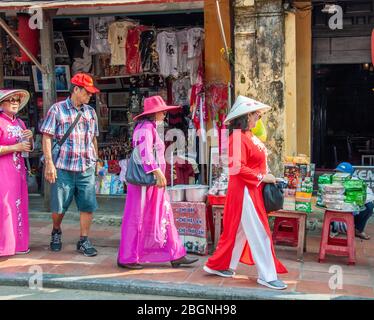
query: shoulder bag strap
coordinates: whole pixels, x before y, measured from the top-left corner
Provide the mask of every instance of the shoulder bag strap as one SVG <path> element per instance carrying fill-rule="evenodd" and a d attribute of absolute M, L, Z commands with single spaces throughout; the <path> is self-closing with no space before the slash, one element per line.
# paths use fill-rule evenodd
<path fill-rule="evenodd" d="M 83 112 L 79 111 L 77 116 L 74 121 L 68 129 L 66 133 L 64 135 L 61 140 L 56 143 L 60 145 L 60 146 L 64 143 L 69 136 L 76 125 L 80 119 L 82 115 L 82 113 Z"/>

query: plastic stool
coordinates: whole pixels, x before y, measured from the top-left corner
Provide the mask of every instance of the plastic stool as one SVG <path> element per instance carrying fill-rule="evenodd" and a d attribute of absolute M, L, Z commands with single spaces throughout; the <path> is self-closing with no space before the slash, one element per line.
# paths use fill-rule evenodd
<path fill-rule="evenodd" d="M 348 265 L 355 265 L 355 235 L 354 218 L 352 212 L 342 212 L 326 210 L 325 212 L 322 232 L 322 236 L 320 245 L 319 258 L 318 262 L 323 262 L 326 254 L 331 254 L 341 256 L 348 256 Z M 332 221 L 345 222 L 347 226 L 347 238 L 330 238 L 330 225 Z"/>
<path fill-rule="evenodd" d="M 297 218 L 286 218 L 276 217 L 274 222 L 274 226 L 272 236 L 273 242 L 274 244 L 283 243 L 289 244 L 290 246 L 297 247 L 298 245 L 298 238 L 299 224 Z"/>

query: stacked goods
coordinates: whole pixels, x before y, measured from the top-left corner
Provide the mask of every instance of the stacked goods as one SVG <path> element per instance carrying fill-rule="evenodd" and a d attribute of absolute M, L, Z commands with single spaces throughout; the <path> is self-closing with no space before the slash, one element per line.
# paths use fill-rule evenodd
<path fill-rule="evenodd" d="M 304 155 L 299 155 L 295 157 L 286 156 L 285 160 L 284 169 L 284 177 L 288 184 L 286 189 L 284 189 L 284 204 L 283 208 L 285 209 L 301 211 L 310 213 L 312 210 L 312 204 L 313 182 L 315 170 L 315 165 L 310 163 L 310 161 L 308 157 Z"/>
<path fill-rule="evenodd" d="M 352 211 L 358 211 L 360 206 L 364 206 L 366 199 L 366 186 L 365 182 L 356 178 L 350 178 L 350 175 L 345 173 L 336 173 L 333 175 L 326 175 L 320 176 L 318 181 L 319 189 L 317 201 L 317 205 L 325 207 L 332 210 Z"/>
<path fill-rule="evenodd" d="M 336 210 L 343 210 L 345 205 L 345 201 L 344 203 L 345 198 L 344 194 L 345 190 L 343 185 L 339 183 L 334 183 L 330 184 L 325 184 L 322 189 L 322 201 L 325 207 L 329 209 Z"/>
<path fill-rule="evenodd" d="M 362 180 L 354 178 L 350 179 L 352 180 L 348 180 L 343 183 L 345 190 L 345 202 L 347 203 L 354 204 L 360 207 L 364 206 L 366 201 L 366 191 L 367 187 L 365 182 Z"/>
<path fill-rule="evenodd" d="M 313 186 L 313 182 L 311 178 L 310 177 L 306 177 L 303 181 L 299 180 L 298 187 L 296 191 L 295 205 L 295 209 L 296 211 L 300 211 L 310 213 L 312 212 L 312 200 Z"/>
<path fill-rule="evenodd" d="M 332 184 L 332 174 L 324 174 L 318 177 L 318 184 L 317 201 L 317 205 L 320 206 L 324 206 L 322 195 L 324 185 L 328 184 Z"/>

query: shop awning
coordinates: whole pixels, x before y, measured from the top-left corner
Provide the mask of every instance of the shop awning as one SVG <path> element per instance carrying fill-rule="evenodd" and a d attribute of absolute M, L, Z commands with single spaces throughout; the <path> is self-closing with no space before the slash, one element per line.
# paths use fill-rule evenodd
<path fill-rule="evenodd" d="M 54 9 L 58 9 L 57 15 L 79 14 L 83 13 L 90 14 L 95 14 L 112 13 L 111 8 L 116 10 L 120 7 L 120 11 L 131 12 L 152 10 L 153 11 L 161 11 L 167 9 L 171 10 L 186 9 L 202 9 L 204 6 L 204 0 L 98 0 L 94 1 L 90 0 L 69 0 L 65 1 L 0 1 L 0 11 L 5 11 L 9 10 L 16 11 L 20 11 L 27 10 L 31 8 Z"/>

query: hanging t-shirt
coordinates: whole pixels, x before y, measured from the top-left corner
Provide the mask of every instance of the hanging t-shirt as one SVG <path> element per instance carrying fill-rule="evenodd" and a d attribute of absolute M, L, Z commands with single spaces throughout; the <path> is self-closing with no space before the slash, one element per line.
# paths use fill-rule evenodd
<path fill-rule="evenodd" d="M 194 84 L 197 82 L 198 70 L 202 63 L 202 55 L 204 44 L 204 30 L 201 28 L 193 28 L 188 30 L 187 34 L 188 48 L 188 57 L 187 68 L 190 75 L 191 83 Z"/>
<path fill-rule="evenodd" d="M 90 54 L 98 54 L 103 53 L 107 54 L 111 53 L 110 48 L 108 41 L 108 33 L 109 25 L 115 20 L 114 17 L 89 17 L 89 27 L 91 31 L 91 35 Z"/>
<path fill-rule="evenodd" d="M 178 71 L 180 74 L 183 73 L 187 73 L 188 71 L 187 67 L 188 51 L 188 49 L 187 30 L 183 30 L 176 33 L 178 46 Z"/>
<path fill-rule="evenodd" d="M 128 30 L 126 48 L 126 59 L 127 57 L 126 66 L 126 70 L 128 74 L 136 74 L 142 72 L 141 65 L 141 59 L 139 49 L 141 32 L 147 30 L 147 26 L 136 26 Z"/>
<path fill-rule="evenodd" d="M 143 72 L 147 72 L 158 73 L 159 71 L 159 58 L 158 54 L 156 50 L 156 30 L 148 30 L 142 32 L 140 36 L 140 53 L 142 68 Z"/>
<path fill-rule="evenodd" d="M 188 51 L 188 58 L 194 58 L 200 56 L 202 53 L 203 48 L 204 44 L 204 29 L 200 28 L 192 28 L 187 31 Z"/>
<path fill-rule="evenodd" d="M 190 99 L 190 95 L 189 94 L 191 86 L 189 77 L 183 77 L 185 78 L 175 80 L 173 81 L 172 88 L 173 104 L 176 105 L 185 106 L 189 106 Z"/>
<path fill-rule="evenodd" d="M 156 48 L 159 56 L 160 72 L 164 77 L 171 75 L 177 78 L 178 74 L 178 63 L 177 40 L 175 32 L 168 32 L 164 31 L 157 35 L 157 44 Z"/>
<path fill-rule="evenodd" d="M 126 65 L 126 46 L 128 29 L 135 24 L 131 22 L 123 21 L 121 22 L 114 22 L 109 26 L 108 37 L 108 41 L 110 45 L 111 51 L 111 65 Z"/>

